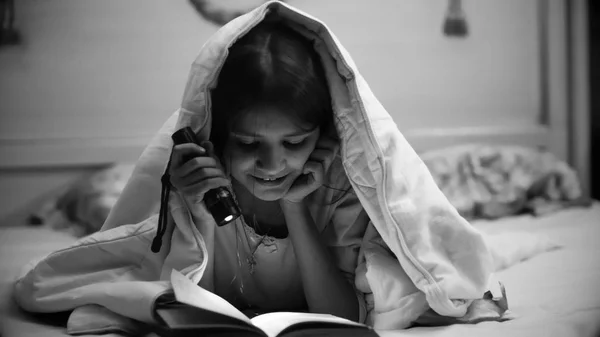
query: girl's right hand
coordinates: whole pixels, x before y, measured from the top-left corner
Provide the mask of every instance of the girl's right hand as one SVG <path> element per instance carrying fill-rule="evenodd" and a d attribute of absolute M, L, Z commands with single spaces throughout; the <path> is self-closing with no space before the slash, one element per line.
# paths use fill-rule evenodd
<path fill-rule="evenodd" d="M 206 192 L 217 187 L 225 187 L 230 186 L 230 181 L 226 176 L 218 160 L 214 155 L 213 147 L 212 143 L 208 141 L 203 141 L 200 146 L 193 143 L 189 143 L 176 145 L 173 149 L 171 163 L 169 171 L 171 184 L 185 196 L 189 200 L 194 203 L 198 203 L 203 200 Z"/>

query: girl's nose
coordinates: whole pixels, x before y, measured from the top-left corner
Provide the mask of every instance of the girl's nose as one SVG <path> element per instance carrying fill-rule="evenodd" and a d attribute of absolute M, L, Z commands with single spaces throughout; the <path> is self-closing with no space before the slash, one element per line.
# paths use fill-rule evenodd
<path fill-rule="evenodd" d="M 276 174 L 282 171 L 284 167 L 284 154 L 282 149 L 270 147 L 271 148 L 266 148 L 259 151 L 257 161 L 257 166 L 266 174 Z"/>

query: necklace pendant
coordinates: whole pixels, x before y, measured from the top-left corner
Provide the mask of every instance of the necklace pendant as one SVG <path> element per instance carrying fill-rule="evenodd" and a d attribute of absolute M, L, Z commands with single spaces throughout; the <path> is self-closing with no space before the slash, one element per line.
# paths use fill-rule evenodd
<path fill-rule="evenodd" d="M 255 266 L 256 264 L 256 260 L 254 256 L 253 255 L 249 257 L 246 260 L 247 263 L 249 268 L 249 272 L 252 276 L 254 273 Z"/>

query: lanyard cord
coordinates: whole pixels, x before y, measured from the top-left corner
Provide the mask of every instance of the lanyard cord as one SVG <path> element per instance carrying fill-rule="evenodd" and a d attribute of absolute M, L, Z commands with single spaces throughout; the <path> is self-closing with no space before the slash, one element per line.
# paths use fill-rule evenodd
<path fill-rule="evenodd" d="M 171 163 L 171 159 L 170 157 L 165 171 L 161 177 L 161 195 L 159 215 L 158 222 L 158 226 L 156 234 L 152 242 L 151 248 L 152 252 L 157 253 L 160 251 L 162 244 L 162 239 L 167 229 L 167 223 L 168 209 L 169 197 L 171 188 L 170 177 L 169 171 Z"/>

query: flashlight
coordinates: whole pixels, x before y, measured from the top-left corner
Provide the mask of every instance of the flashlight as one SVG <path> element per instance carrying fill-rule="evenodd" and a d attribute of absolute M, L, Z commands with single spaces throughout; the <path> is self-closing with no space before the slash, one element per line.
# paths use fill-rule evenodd
<path fill-rule="evenodd" d="M 205 205 L 215 220 L 218 226 L 223 226 L 235 220 L 241 215 L 241 211 L 229 189 L 225 187 L 219 187 L 205 192 L 204 199 Z M 190 127 L 185 127 L 175 132 L 172 136 L 175 145 L 190 143 L 200 144 L 197 143 L 196 135 Z"/>

